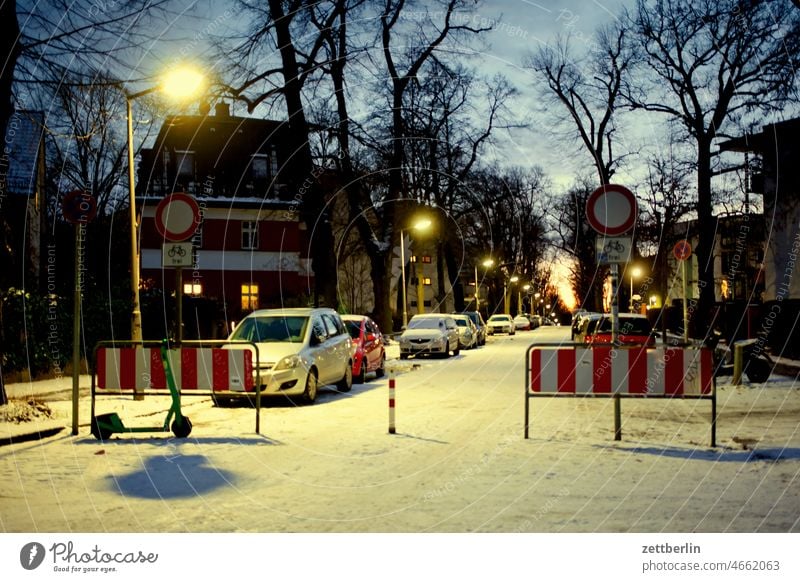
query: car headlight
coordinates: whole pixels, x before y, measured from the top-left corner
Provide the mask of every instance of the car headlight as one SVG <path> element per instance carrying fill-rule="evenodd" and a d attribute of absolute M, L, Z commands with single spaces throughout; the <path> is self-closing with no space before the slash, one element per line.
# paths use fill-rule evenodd
<path fill-rule="evenodd" d="M 280 370 L 291 369 L 299 367 L 302 363 L 302 359 L 297 355 L 291 355 L 285 357 L 278 361 L 274 368 L 276 371 Z"/>

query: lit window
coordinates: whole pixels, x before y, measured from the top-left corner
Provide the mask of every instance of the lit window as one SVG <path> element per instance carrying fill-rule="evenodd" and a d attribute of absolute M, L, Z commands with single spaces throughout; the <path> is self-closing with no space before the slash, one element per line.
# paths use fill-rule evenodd
<path fill-rule="evenodd" d="M 184 283 L 183 287 L 183 291 L 184 295 L 198 296 L 202 295 L 202 284 L 198 282 L 192 282 L 190 283 Z"/>
<path fill-rule="evenodd" d="M 412 263 L 416 263 L 417 262 L 417 258 L 416 255 L 412 255 L 410 258 L 410 262 Z"/>
<path fill-rule="evenodd" d="M 422 263 L 426 264 L 430 264 L 431 262 L 431 256 L 425 255 L 423 255 L 422 258 Z"/>
<path fill-rule="evenodd" d="M 431 278 L 427 277 L 424 277 L 423 280 L 423 284 L 429 286 L 432 284 Z"/>
<path fill-rule="evenodd" d="M 254 221 L 242 221 L 242 249 L 257 249 L 259 245 L 258 236 L 258 222 Z"/>
<path fill-rule="evenodd" d="M 241 307 L 243 311 L 250 311 L 258 309 L 259 303 L 258 297 L 259 291 L 257 283 L 250 283 L 248 284 L 242 284 L 241 289 Z"/>

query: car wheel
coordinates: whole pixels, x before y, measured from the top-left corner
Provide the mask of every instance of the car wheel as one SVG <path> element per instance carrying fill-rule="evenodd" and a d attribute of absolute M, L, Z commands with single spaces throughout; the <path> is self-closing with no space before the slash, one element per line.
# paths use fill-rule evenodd
<path fill-rule="evenodd" d="M 366 358 L 363 358 L 361 364 L 360 369 L 355 381 L 359 384 L 365 384 L 367 381 L 366 377 L 367 371 Z"/>
<path fill-rule="evenodd" d="M 453 356 L 458 356 L 460 352 L 460 345 L 457 344 L 455 349 L 453 351 Z"/>
<path fill-rule="evenodd" d="M 408 354 L 404 353 L 401 353 L 400 355 L 400 359 L 402 360 L 406 360 L 408 358 Z"/>
<path fill-rule="evenodd" d="M 768 363 L 762 360 L 756 359 L 752 359 L 745 365 L 745 373 L 751 382 L 760 383 L 766 382 L 770 375 L 770 367 Z"/>
<path fill-rule="evenodd" d="M 348 361 L 348 364 L 346 368 L 345 374 L 341 380 L 336 384 L 337 387 L 340 392 L 349 392 L 351 389 L 353 384 L 352 361 Z M 361 376 L 365 378 L 366 372 L 366 367 L 363 361 L 362 364 L 362 371 Z"/>
<path fill-rule="evenodd" d="M 381 357 L 381 362 L 379 368 L 377 368 L 375 372 L 376 374 L 376 378 L 382 378 L 385 374 L 385 364 L 386 360 L 385 355 L 384 353 Z"/>
<path fill-rule="evenodd" d="M 311 369 L 307 376 L 306 385 L 303 394 L 304 401 L 309 404 L 315 402 L 318 390 L 318 381 L 316 369 Z"/>
<path fill-rule="evenodd" d="M 91 423 L 91 434 L 97 439 L 103 441 L 108 440 L 111 436 L 113 434 L 111 430 L 101 427 L 100 423 L 97 417 L 93 417 Z"/>
<path fill-rule="evenodd" d="M 512 331 L 508 334 L 511 336 L 515 335 L 515 333 L 516 332 Z"/>

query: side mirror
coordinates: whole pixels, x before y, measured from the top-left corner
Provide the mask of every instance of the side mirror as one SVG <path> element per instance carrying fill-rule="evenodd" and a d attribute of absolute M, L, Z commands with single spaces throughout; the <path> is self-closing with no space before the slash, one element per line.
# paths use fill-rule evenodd
<path fill-rule="evenodd" d="M 377 339 L 376 338 L 375 334 L 370 332 L 365 335 L 365 341 L 368 342 L 373 342 Z"/>
<path fill-rule="evenodd" d="M 321 336 L 316 333 L 312 332 L 310 339 L 310 342 L 309 342 L 311 346 L 316 346 L 321 344 L 324 340 Z"/>

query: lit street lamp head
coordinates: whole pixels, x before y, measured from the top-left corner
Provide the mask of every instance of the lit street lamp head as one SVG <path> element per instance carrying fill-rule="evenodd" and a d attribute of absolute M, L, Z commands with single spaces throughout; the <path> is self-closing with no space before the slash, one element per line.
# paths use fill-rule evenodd
<path fill-rule="evenodd" d="M 205 89 L 206 79 L 204 75 L 198 71 L 189 67 L 181 67 L 170 71 L 163 76 L 160 87 L 163 92 L 172 98 L 180 100 L 189 99 L 197 96 Z"/>

